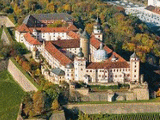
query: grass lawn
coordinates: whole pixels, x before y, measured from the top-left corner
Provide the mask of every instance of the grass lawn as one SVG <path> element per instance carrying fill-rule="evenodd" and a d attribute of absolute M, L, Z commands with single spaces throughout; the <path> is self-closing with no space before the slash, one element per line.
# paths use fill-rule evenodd
<path fill-rule="evenodd" d="M 14 80 L 10 74 L 7 70 L 0 72 L 0 120 L 16 120 L 20 105 L 22 97 L 23 96 L 25 92 L 22 89 Z"/>

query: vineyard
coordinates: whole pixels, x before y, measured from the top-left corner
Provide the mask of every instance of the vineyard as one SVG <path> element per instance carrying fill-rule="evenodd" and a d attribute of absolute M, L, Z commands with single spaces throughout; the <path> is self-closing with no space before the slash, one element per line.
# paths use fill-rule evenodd
<path fill-rule="evenodd" d="M 159 120 L 160 118 L 160 113 L 145 113 L 129 114 L 112 114 L 114 115 L 106 114 L 97 114 L 89 115 L 81 113 L 80 112 L 78 120 L 85 120 L 83 119 L 92 120 Z"/>

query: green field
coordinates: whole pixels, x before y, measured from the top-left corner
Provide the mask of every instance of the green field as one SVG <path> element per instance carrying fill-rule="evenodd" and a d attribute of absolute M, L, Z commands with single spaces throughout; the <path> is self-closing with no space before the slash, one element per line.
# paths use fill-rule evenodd
<path fill-rule="evenodd" d="M 0 73 L 0 120 L 16 120 L 20 105 L 22 97 L 24 93 L 24 92 L 20 86 L 15 82 L 10 74 L 6 69 L 5 71 L 1 72 Z"/>

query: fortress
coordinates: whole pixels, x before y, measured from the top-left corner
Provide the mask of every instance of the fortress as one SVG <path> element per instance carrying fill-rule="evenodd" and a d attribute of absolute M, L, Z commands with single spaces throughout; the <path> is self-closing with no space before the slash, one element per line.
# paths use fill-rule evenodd
<path fill-rule="evenodd" d="M 46 14 L 28 15 L 24 20 L 22 25 L 17 28 L 15 32 L 15 36 L 17 41 L 25 44 L 28 50 L 32 51 L 32 55 L 35 60 L 39 61 L 39 53 L 42 55 L 51 67 L 49 69 L 46 65 L 42 65 L 42 74 L 50 81 L 54 83 L 58 83 L 62 81 L 72 82 L 73 81 L 82 81 L 88 84 L 93 83 L 97 84 L 98 83 L 115 83 L 120 82 L 118 83 L 131 82 L 139 82 L 140 61 L 134 52 L 130 57 L 130 61 L 127 61 L 115 52 L 108 47 L 103 43 L 103 34 L 100 23 L 98 17 L 96 20 L 94 25 L 92 35 L 91 33 L 90 37 L 86 31 L 79 30 L 74 26 L 73 22 L 73 18 L 69 15 L 65 13 L 56 13 L 54 14 Z M 65 24 L 65 26 L 59 27 L 48 27 L 49 24 L 53 24 L 58 20 Z"/>

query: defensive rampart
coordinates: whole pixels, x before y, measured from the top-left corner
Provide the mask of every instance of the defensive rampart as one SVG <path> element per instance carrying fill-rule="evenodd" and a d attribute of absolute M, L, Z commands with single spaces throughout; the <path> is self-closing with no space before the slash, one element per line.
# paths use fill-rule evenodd
<path fill-rule="evenodd" d="M 8 65 L 8 70 L 13 77 L 15 81 L 17 81 L 18 84 L 22 87 L 24 91 L 28 92 L 29 91 L 37 91 L 38 90 L 27 78 L 16 66 L 10 59 Z"/>

